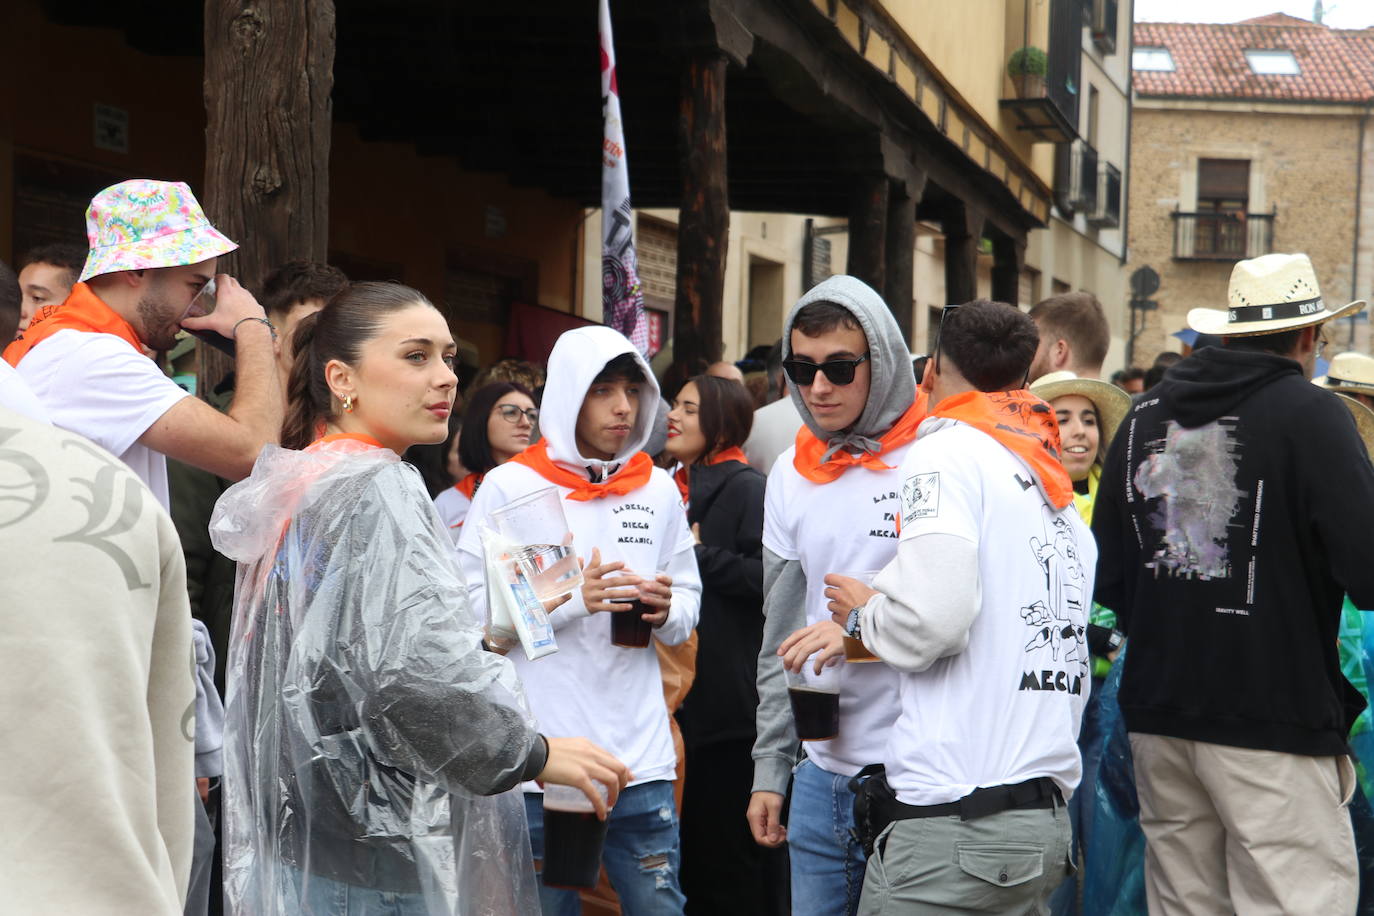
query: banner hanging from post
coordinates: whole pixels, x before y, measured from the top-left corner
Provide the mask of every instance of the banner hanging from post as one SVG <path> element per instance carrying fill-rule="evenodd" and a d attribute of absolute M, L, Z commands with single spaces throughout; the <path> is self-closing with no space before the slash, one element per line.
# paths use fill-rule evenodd
<path fill-rule="evenodd" d="M 601 84 L 604 124 L 602 163 L 603 273 L 603 322 L 625 335 L 647 359 L 649 353 L 649 329 L 638 272 L 633 229 L 634 224 L 616 69 L 609 4 L 609 0 L 599 0 L 599 16 Z"/>

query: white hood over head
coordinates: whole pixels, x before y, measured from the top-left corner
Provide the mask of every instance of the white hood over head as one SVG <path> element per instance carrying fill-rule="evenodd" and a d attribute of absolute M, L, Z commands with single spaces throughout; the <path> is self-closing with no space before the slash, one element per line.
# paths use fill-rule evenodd
<path fill-rule="evenodd" d="M 647 362 L 627 338 L 613 329 L 602 326 L 588 326 L 567 331 L 559 337 L 550 355 L 543 398 L 540 407 L 540 434 L 548 443 L 548 455 L 555 463 L 584 476 L 589 476 L 589 469 L 597 468 L 600 473 L 605 465 L 613 466 L 603 472 L 608 476 L 644 446 L 650 437 L 660 393 L 658 384 Z M 594 379 L 610 361 L 624 354 L 633 355 L 644 376 L 632 431 L 613 460 L 606 462 L 581 455 L 577 448 L 575 430 L 582 404 Z"/>

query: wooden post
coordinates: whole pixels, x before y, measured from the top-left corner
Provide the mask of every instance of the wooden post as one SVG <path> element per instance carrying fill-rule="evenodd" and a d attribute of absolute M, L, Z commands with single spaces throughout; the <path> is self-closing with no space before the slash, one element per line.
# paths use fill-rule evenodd
<path fill-rule="evenodd" d="M 726 145 L 725 91 L 727 60 L 723 52 L 709 51 L 693 54 L 689 59 L 682 80 L 678 134 L 682 171 L 683 197 L 679 214 L 673 364 L 694 372 L 702 363 L 720 361 L 723 349 L 722 322 L 725 266 L 728 243 L 729 220 Z"/>
<path fill-rule="evenodd" d="M 1005 302 L 1014 306 L 1019 306 L 1020 277 L 1027 243 L 1025 238 L 1006 235 L 1000 235 L 993 238 L 994 265 L 992 271 L 992 298 L 997 301 Z"/>
<path fill-rule="evenodd" d="M 881 293 L 885 288 L 885 258 L 889 196 L 889 180 L 883 173 L 865 173 L 857 175 L 849 222 L 847 272 Z"/>
<path fill-rule="evenodd" d="M 205 185 L 201 199 L 213 224 L 241 247 L 219 261 L 218 269 L 235 276 L 255 291 L 269 271 L 293 257 L 325 261 L 328 242 L 328 181 L 335 40 L 334 0 L 205 0 L 205 34 L 204 94 L 207 113 Z M 213 349 L 201 347 L 199 391 L 208 394 L 232 367 L 232 362 Z"/>
<path fill-rule="evenodd" d="M 917 200 L 902 183 L 894 183 L 890 190 L 885 239 L 885 283 L 883 295 L 901 330 L 903 338 L 910 347 L 912 339 L 914 268 L 915 216 Z"/>
<path fill-rule="evenodd" d="M 956 201 L 952 204 L 942 220 L 945 237 L 946 304 L 962 304 L 977 298 L 977 270 L 978 248 L 984 225 L 984 216 L 965 202 Z"/>

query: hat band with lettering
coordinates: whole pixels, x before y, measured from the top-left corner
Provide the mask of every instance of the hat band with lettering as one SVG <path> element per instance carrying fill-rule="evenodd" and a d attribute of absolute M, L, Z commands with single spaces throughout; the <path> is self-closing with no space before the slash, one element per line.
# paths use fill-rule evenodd
<path fill-rule="evenodd" d="M 1326 377 L 1327 387 L 1341 387 L 1356 388 L 1370 390 L 1374 390 L 1374 383 L 1344 379 L 1331 375 L 1329 372 Z"/>
<path fill-rule="evenodd" d="M 1324 311 L 1324 305 L 1321 297 L 1292 302 L 1263 305 L 1241 306 L 1229 309 L 1228 322 L 1233 323 L 1273 320 L 1279 320 L 1304 317 Z"/>

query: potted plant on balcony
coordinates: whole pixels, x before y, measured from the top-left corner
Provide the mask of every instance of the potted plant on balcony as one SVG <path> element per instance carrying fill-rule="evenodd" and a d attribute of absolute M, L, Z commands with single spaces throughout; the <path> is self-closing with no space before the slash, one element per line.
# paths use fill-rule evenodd
<path fill-rule="evenodd" d="M 1048 61 L 1045 52 L 1037 47 L 1027 46 L 1016 50 L 1011 56 L 1008 63 L 1008 71 L 1019 98 L 1035 98 L 1045 96 L 1045 80 L 1048 70 Z"/>

